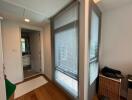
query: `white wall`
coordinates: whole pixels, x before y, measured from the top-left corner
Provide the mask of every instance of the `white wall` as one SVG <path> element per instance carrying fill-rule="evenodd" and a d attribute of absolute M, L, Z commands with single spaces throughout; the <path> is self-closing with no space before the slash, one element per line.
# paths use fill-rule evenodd
<path fill-rule="evenodd" d="M 88 49 L 89 45 L 89 10 L 90 12 L 89 8 L 89 4 L 90 6 L 89 1 L 91 0 L 80 0 L 80 17 L 79 22 L 80 20 L 79 35 L 79 100 L 91 100 L 91 94 L 88 92 L 92 92 L 88 90 L 91 88 L 89 86 L 89 47 Z"/>
<path fill-rule="evenodd" d="M 43 48 L 44 46 L 44 58 L 45 60 L 44 67 L 45 65 L 44 70 L 44 74 L 50 79 L 52 79 L 52 63 L 51 50 L 51 34 L 50 23 L 47 23 L 44 27 L 44 36 L 43 34 L 44 39 L 43 44 L 44 44 Z"/>
<path fill-rule="evenodd" d="M 19 82 L 23 80 L 23 74 L 22 59 L 20 45 L 21 32 L 20 30 L 21 28 L 25 28 L 37 30 L 42 31 L 42 29 L 37 27 L 25 24 L 23 24 L 13 21 L 12 21 L 7 20 L 2 22 L 2 34 L 3 42 L 4 58 L 4 62 L 6 69 L 6 74 L 8 79 L 14 83 L 15 83 Z"/>
<path fill-rule="evenodd" d="M 14 82 L 14 83 L 22 81 L 23 77 L 22 66 L 21 60 L 22 61 L 21 57 L 20 42 L 20 34 L 19 25 L 18 25 L 15 23 L 7 21 L 3 21 L 2 24 L 2 31 L 3 45 L 4 57 L 4 61 L 5 69 L 7 77 L 10 81 Z"/>
<path fill-rule="evenodd" d="M 1 19 L 0 22 L 0 100 L 6 100 L 6 96 L 5 85 L 4 75 L 3 70 L 3 52 L 2 43 L 1 30 Z"/>
<path fill-rule="evenodd" d="M 132 19 L 132 12 L 131 14 L 132 8 L 132 4 L 129 4 L 125 6 L 119 8 L 113 9 L 112 10 L 107 12 L 103 12 L 102 19 L 102 25 L 101 42 L 100 57 L 100 61 L 101 67 L 105 66 L 106 65 L 116 69 L 120 70 L 125 74 L 132 74 Z"/>

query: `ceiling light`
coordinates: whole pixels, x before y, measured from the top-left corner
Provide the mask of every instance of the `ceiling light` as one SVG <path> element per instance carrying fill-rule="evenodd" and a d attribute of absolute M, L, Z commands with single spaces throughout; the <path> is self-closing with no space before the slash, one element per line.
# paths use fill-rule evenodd
<path fill-rule="evenodd" d="M 26 22 L 30 22 L 30 19 L 25 18 L 24 21 Z"/>
<path fill-rule="evenodd" d="M 95 3 L 97 3 L 101 1 L 102 0 L 94 0 Z"/>

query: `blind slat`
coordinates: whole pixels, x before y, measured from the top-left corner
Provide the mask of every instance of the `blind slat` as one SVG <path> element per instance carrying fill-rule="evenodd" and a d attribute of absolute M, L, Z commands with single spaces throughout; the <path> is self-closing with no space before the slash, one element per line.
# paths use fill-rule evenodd
<path fill-rule="evenodd" d="M 78 41 L 77 31 L 76 27 L 74 27 L 69 29 L 56 33 L 55 34 L 55 65 L 61 69 L 63 69 L 63 70 L 68 72 L 69 73 L 73 73 L 70 75 L 72 76 L 72 74 L 73 74 L 77 76 L 78 72 L 78 43 L 77 39 Z"/>

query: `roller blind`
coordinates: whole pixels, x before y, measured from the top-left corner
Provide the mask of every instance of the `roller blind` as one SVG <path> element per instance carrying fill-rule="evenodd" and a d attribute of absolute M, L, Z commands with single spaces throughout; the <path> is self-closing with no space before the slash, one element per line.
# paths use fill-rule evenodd
<path fill-rule="evenodd" d="M 76 78 L 78 73 L 77 72 L 78 60 L 77 62 L 78 54 L 78 47 L 77 43 L 78 45 L 77 40 L 78 40 L 77 37 L 77 29 L 73 27 L 73 28 L 68 29 L 55 34 L 55 57 L 56 57 L 55 61 L 55 65 L 58 70 L 62 71 L 66 74 L 70 75 L 71 77 Z"/>
<path fill-rule="evenodd" d="M 78 9 L 77 5 L 73 5 L 67 9 L 63 12 L 58 15 L 54 18 L 54 26 L 55 42 L 55 69 L 75 79 L 77 79 L 78 75 Z"/>
<path fill-rule="evenodd" d="M 54 19 L 54 29 L 56 29 L 68 24 L 74 21 L 78 20 L 78 7 L 75 3 L 74 5 L 68 8 L 64 11 L 56 16 Z"/>

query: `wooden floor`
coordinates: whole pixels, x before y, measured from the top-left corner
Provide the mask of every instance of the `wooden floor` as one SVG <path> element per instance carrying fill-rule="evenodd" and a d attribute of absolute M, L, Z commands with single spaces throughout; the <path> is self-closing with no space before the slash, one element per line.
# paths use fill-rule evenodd
<path fill-rule="evenodd" d="M 99 100 L 99 99 L 96 95 L 95 97 L 94 95 L 93 100 Z M 120 98 L 120 100 L 125 100 L 127 99 Z"/>
<path fill-rule="evenodd" d="M 63 92 L 65 91 L 63 91 L 54 84 L 53 83 L 49 81 L 48 83 L 42 86 L 41 87 L 34 90 L 29 93 L 26 94 L 16 99 L 17 100 L 72 100 Z M 99 100 L 97 96 L 94 96 L 93 100 Z M 25 81 L 29 80 L 31 79 L 28 79 Z M 124 100 L 126 99 L 122 99 L 120 100 Z M 37 77 L 40 76 L 39 74 Z"/>
<path fill-rule="evenodd" d="M 40 73 L 38 72 L 36 72 L 32 70 L 24 70 L 24 78 L 28 78 L 36 75 Z"/>
<path fill-rule="evenodd" d="M 94 95 L 93 100 L 99 100 L 97 96 L 95 96 Z"/>
<path fill-rule="evenodd" d="M 16 99 L 17 100 L 71 100 L 65 93 L 51 82 L 48 82 L 48 83 L 44 85 L 37 89 L 36 89 L 33 91 L 27 94 L 23 95 L 23 96 Z"/>

